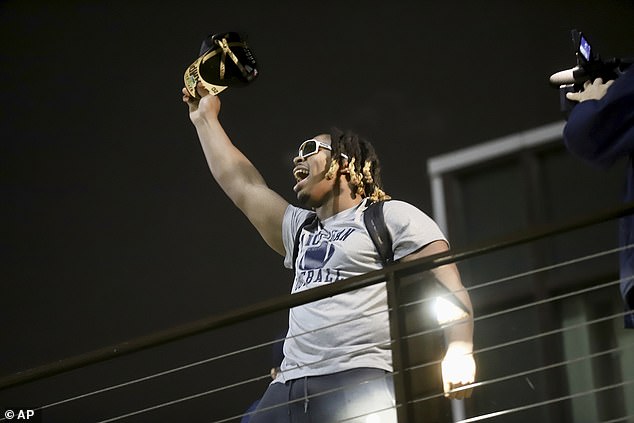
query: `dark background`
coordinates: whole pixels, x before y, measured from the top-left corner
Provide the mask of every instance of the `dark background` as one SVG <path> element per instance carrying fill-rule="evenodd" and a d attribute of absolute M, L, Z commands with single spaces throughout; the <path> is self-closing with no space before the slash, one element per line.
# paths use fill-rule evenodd
<path fill-rule="evenodd" d="M 291 160 L 300 142 L 335 125 L 353 129 L 372 140 L 382 160 L 386 192 L 432 213 L 426 161 L 431 157 L 561 119 L 558 92 L 547 83 L 551 73 L 574 66 L 570 29 L 584 30 L 603 57 L 634 55 L 634 1 L 439 1 L 363 1 L 175 2 L 67 2 L 5 1 L 0 3 L 0 87 L 2 226 L 0 376 L 288 293 L 291 275 L 212 180 L 180 94 L 184 69 L 196 58 L 202 38 L 213 32 L 236 31 L 246 33 L 260 65 L 260 78 L 248 88 L 230 89 L 223 93 L 222 123 L 235 144 L 256 164 L 272 188 L 293 203 Z M 268 339 L 283 329 L 284 316 L 262 326 L 259 334 Z M 238 331 L 234 331 L 220 339 L 226 344 Z M 167 355 L 159 368 L 172 365 Z"/>

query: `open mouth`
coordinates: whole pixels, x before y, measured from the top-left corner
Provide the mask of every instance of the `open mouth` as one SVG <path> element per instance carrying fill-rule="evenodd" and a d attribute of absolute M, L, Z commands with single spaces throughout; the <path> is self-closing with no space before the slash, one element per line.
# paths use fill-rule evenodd
<path fill-rule="evenodd" d="M 309 174 L 308 170 L 307 170 L 303 168 L 296 168 L 293 172 L 293 174 L 297 182 L 299 182 L 307 178 Z"/>

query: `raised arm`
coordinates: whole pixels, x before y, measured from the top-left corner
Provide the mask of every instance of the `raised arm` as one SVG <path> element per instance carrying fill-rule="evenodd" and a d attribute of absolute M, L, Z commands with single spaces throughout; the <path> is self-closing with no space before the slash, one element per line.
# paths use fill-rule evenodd
<path fill-rule="evenodd" d="M 206 94 L 200 100 L 190 97 L 185 89 L 183 89 L 183 101 L 189 106 L 189 117 L 195 127 L 210 170 L 214 178 L 223 190 L 234 203 L 247 217 L 270 247 L 283 256 L 285 252 L 282 240 L 282 220 L 288 203 L 280 196 L 267 186 L 262 176 L 245 155 L 235 147 L 219 122 L 220 100 L 217 96 Z"/>
<path fill-rule="evenodd" d="M 453 399 L 461 399 L 471 397 L 472 388 L 450 392 L 454 389 L 472 384 L 475 379 L 476 366 L 473 357 L 473 310 L 470 298 L 462 283 L 458 269 L 455 264 L 448 264 L 436 268 L 432 270 L 434 277 L 449 289 L 467 309 L 469 317 L 458 323 L 449 324 L 445 328 L 445 337 L 447 344 L 447 350 L 442 363 L 443 388 L 446 396 Z M 434 241 L 416 252 L 405 257 L 400 261 L 409 261 L 449 251 L 446 241 Z"/>

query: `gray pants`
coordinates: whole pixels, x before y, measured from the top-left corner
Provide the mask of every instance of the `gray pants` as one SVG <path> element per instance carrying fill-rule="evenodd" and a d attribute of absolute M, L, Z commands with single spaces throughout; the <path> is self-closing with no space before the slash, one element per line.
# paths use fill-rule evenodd
<path fill-rule="evenodd" d="M 285 383 L 274 383 L 269 386 L 249 422 L 254 423 L 333 423 L 338 422 L 361 423 L 371 422 L 382 423 L 396 423 L 396 416 L 392 375 L 382 369 L 360 368 L 322 376 L 314 376 L 292 380 Z"/>

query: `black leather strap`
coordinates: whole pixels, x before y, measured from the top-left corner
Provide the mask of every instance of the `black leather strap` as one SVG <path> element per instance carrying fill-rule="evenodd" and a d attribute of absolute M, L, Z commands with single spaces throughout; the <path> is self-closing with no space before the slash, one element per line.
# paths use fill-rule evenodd
<path fill-rule="evenodd" d="M 391 236 L 385 222 L 383 211 L 383 207 L 384 201 L 379 201 L 370 204 L 364 212 L 364 221 L 369 234 L 382 260 L 384 267 L 394 262 L 394 256 Z"/>

